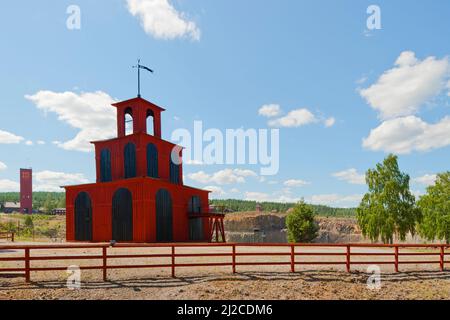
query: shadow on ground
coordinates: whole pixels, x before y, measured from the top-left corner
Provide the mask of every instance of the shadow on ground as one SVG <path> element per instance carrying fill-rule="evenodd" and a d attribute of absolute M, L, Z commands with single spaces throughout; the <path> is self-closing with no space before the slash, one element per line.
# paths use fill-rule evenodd
<path fill-rule="evenodd" d="M 138 279 L 126 279 L 102 281 L 91 281 L 82 283 L 83 290 L 116 289 L 125 288 L 137 291 L 147 288 L 170 288 L 187 286 L 202 283 L 213 282 L 272 281 L 270 282 L 285 281 L 324 282 L 366 283 L 367 278 L 370 274 L 361 272 L 343 273 L 345 272 L 327 271 L 304 271 L 296 273 L 264 272 L 255 272 L 237 273 L 232 276 L 227 275 L 217 276 L 195 276 L 171 278 L 163 277 L 150 277 Z M 414 282 L 428 280 L 450 280 L 450 272 L 424 271 L 418 272 L 390 273 L 383 273 L 381 276 L 384 282 L 398 283 L 399 282 Z M 31 283 L 2 281 L 0 284 L 0 291 L 19 290 L 65 289 L 67 286 L 66 281 L 58 280 L 52 280 L 50 281 L 36 281 Z M 16 277 L 19 275 L 0 275 L 0 279 Z"/>

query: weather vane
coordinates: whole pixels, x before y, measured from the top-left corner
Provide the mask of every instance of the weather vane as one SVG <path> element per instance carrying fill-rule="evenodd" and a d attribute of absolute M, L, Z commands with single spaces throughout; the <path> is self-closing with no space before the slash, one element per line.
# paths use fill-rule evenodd
<path fill-rule="evenodd" d="M 151 69 L 145 66 L 140 64 L 140 59 L 138 59 L 138 64 L 132 67 L 138 69 L 138 97 L 141 97 L 140 90 L 140 70 L 143 69 L 148 71 L 152 73 L 154 73 L 155 72 Z"/>

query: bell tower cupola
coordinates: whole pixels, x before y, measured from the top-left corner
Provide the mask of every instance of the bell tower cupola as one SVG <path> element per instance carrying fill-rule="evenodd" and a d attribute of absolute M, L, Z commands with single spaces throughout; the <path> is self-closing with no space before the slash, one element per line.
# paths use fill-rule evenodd
<path fill-rule="evenodd" d="M 147 133 L 161 139 L 161 112 L 166 110 L 144 99 L 138 97 L 136 98 L 124 101 L 113 104 L 113 106 L 117 108 L 117 130 L 119 138 L 128 135 L 138 133 Z"/>

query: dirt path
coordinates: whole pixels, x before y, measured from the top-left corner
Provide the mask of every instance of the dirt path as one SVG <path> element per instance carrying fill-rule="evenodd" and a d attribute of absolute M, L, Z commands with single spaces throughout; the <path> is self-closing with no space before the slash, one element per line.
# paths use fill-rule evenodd
<path fill-rule="evenodd" d="M 243 274 L 212 276 L 184 277 L 173 279 L 166 277 L 156 277 L 137 279 L 125 279 L 106 282 L 94 281 L 83 283 L 80 290 L 70 290 L 66 288 L 64 281 L 40 281 L 27 285 L 20 279 L 0 280 L 0 299 L 153 299 L 236 299 L 240 300 L 253 299 L 404 299 L 450 299 L 450 273 L 433 272 L 382 274 L 381 290 L 368 290 L 366 283 L 369 275 L 362 273 L 348 274 L 340 271 L 306 271 L 294 274 L 287 273 L 251 272 Z"/>

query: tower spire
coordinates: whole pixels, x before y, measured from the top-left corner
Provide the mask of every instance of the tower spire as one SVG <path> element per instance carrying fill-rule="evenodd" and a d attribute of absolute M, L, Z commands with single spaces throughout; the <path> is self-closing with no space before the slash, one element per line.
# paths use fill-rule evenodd
<path fill-rule="evenodd" d="M 138 97 L 141 97 L 140 90 L 140 70 L 143 69 L 148 71 L 152 73 L 154 73 L 155 72 L 151 69 L 145 66 L 140 64 L 140 59 L 138 59 L 138 61 L 137 65 L 133 66 L 133 68 L 136 68 L 138 72 L 137 71 L 138 81 Z"/>

